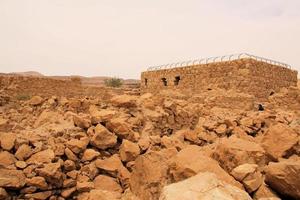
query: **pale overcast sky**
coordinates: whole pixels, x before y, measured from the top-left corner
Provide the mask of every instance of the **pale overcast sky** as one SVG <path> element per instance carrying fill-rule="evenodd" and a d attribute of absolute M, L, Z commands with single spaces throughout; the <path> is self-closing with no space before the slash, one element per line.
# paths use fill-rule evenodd
<path fill-rule="evenodd" d="M 300 70 L 300 0 L 180 0 L 0 0 L 0 72 L 24 71 L 35 70 L 47 75 L 69 75 L 74 74 L 88 76 L 118 76 L 124 78 L 139 78 L 141 72 L 149 66 L 206 57 L 245 52 L 274 59 L 291 64 L 294 68 Z"/>

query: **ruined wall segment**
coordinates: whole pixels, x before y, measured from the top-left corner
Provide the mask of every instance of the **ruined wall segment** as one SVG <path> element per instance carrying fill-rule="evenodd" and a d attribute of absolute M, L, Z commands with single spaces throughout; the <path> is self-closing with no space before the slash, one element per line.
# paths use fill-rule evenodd
<path fill-rule="evenodd" d="M 219 62 L 182 67 L 143 72 L 141 75 L 141 89 L 142 93 L 150 92 L 152 93 L 156 93 L 162 90 L 169 89 L 176 90 L 188 94 L 197 94 L 204 90 L 216 88 L 227 89 L 225 90 L 233 89 L 237 91 L 253 95 L 258 98 L 267 98 L 272 91 L 278 91 L 281 87 L 297 86 L 297 71 L 284 67 L 279 66 L 249 58 L 243 58 L 236 60 L 223 62 Z"/>

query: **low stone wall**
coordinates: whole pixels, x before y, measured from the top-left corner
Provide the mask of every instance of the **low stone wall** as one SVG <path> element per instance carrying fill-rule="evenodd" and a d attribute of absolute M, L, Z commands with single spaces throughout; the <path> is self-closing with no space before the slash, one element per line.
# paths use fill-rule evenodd
<path fill-rule="evenodd" d="M 79 82 L 68 80 L 59 80 L 51 78 L 44 77 L 18 76 L 10 76 L 0 75 L 0 91 L 2 91 L 9 96 L 23 98 L 27 97 L 28 98 L 32 96 L 37 95 L 44 97 L 59 96 L 72 97 L 76 96 L 80 97 L 89 96 L 96 96 L 101 97 L 106 93 L 104 88 L 100 87 L 92 87 L 82 86 Z"/>
<path fill-rule="evenodd" d="M 148 92 L 155 93 L 159 92 L 162 90 L 168 89 L 177 90 L 186 94 L 194 94 L 199 93 L 204 90 L 217 88 L 226 89 L 233 89 L 239 92 L 253 95 L 257 98 L 267 98 L 272 91 L 278 91 L 281 87 L 297 86 L 297 71 L 263 62 L 257 61 L 250 58 L 236 60 L 232 61 L 214 63 L 190 66 L 177 68 L 143 72 L 141 75 L 141 92 L 144 93 Z"/>

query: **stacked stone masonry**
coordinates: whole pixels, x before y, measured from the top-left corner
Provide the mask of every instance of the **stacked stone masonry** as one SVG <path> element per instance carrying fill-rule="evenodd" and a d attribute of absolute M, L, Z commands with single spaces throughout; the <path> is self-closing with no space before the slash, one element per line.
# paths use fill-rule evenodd
<path fill-rule="evenodd" d="M 297 84 L 297 71 L 289 69 L 288 68 L 275 65 L 249 58 L 245 58 L 237 60 L 190 66 L 152 71 L 146 71 L 141 74 L 141 89 L 142 93 L 150 92 L 152 93 L 156 93 L 166 89 L 176 90 L 190 95 L 200 93 L 204 90 L 218 88 L 227 90 L 231 89 L 248 94 L 254 95 L 256 98 L 263 99 L 268 97 L 271 92 L 275 92 L 279 90 L 283 87 L 296 86 Z"/>

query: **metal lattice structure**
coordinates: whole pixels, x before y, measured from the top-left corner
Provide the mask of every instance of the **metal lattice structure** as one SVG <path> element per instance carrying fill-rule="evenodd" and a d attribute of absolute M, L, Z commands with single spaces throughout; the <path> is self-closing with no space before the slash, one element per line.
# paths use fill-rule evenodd
<path fill-rule="evenodd" d="M 291 69 L 291 66 L 285 63 L 284 63 L 266 58 L 261 57 L 252 55 L 247 53 L 241 53 L 239 54 L 234 54 L 216 57 L 212 57 L 200 59 L 193 60 L 180 62 L 168 64 L 157 66 L 153 66 L 148 68 L 147 71 L 152 71 L 159 70 L 170 69 L 174 68 L 191 66 L 205 64 L 215 63 L 220 62 L 231 61 L 240 59 L 245 58 L 250 58 L 259 61 L 268 63 L 274 65 Z"/>

